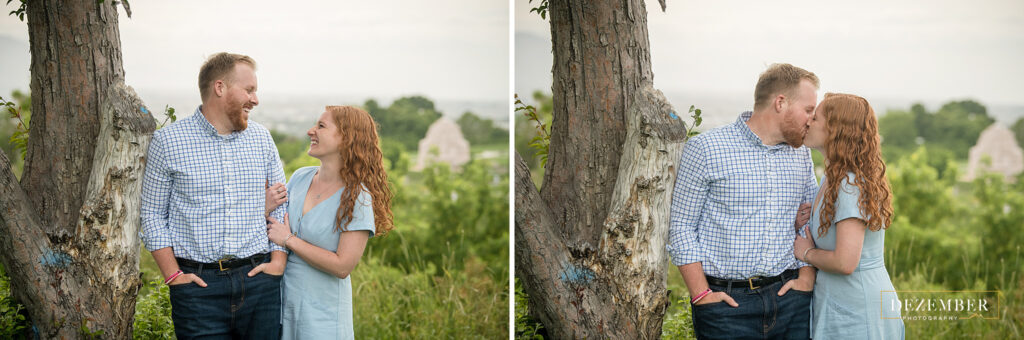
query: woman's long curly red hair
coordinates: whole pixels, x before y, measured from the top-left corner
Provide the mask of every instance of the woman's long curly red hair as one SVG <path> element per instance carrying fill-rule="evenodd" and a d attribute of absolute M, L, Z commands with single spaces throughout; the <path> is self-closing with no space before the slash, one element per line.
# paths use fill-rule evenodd
<path fill-rule="evenodd" d="M 341 163 L 340 170 L 340 177 L 345 185 L 341 195 L 341 203 L 336 214 L 336 231 L 346 231 L 348 223 L 352 220 L 354 208 L 362 188 L 366 189 L 372 197 L 375 226 L 375 235 L 382 236 L 393 228 L 393 215 L 391 209 L 391 201 L 393 194 L 388 186 L 387 175 L 384 169 L 376 124 L 367 111 L 351 106 L 327 106 L 326 110 L 330 113 L 339 129 L 340 141 L 339 150 Z"/>
<path fill-rule="evenodd" d="M 892 195 L 885 173 L 886 167 L 881 156 L 877 119 L 873 110 L 866 99 L 856 95 L 827 93 L 820 104 L 827 133 L 824 149 L 826 156 L 825 174 L 826 178 L 818 233 L 823 236 L 827 233 L 835 214 L 835 205 L 839 189 L 848 172 L 852 172 L 855 176 L 853 184 L 860 189 L 858 204 L 862 216 L 867 217 L 866 226 L 874 232 L 890 226 L 893 210 L 891 201 Z"/>

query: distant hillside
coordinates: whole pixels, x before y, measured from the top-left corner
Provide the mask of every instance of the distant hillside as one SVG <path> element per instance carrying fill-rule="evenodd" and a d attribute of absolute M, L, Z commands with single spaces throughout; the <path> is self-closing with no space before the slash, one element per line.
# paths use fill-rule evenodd
<path fill-rule="evenodd" d="M 260 104 L 252 112 L 252 119 L 268 127 L 288 134 L 300 136 L 310 127 L 326 105 L 363 105 L 368 98 L 362 96 L 342 95 L 337 96 L 319 95 L 290 95 L 271 93 L 260 93 Z M 467 110 L 481 117 L 493 120 L 496 125 L 507 128 L 510 102 L 473 100 L 439 100 L 427 97 L 435 103 L 435 108 L 451 120 L 456 120 Z M 156 114 L 158 120 L 162 121 L 164 117 L 163 113 L 165 104 L 175 108 L 179 119 L 190 116 L 199 104 L 199 92 L 192 93 L 144 89 L 136 89 L 143 100 Z M 395 98 L 378 98 L 372 98 L 382 105 L 389 105 Z"/>

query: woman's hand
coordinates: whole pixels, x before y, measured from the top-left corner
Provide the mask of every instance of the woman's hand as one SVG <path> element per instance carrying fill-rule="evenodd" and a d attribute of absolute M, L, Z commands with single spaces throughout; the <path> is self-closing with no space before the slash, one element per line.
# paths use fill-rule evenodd
<path fill-rule="evenodd" d="M 270 241 L 280 246 L 285 247 L 285 241 L 292 233 L 289 223 L 288 215 L 286 212 L 284 219 L 284 224 L 272 217 L 268 217 L 271 223 L 267 226 L 268 237 Z"/>
<path fill-rule="evenodd" d="M 795 222 L 794 227 L 799 230 L 801 228 L 810 220 L 811 212 L 811 204 L 807 203 L 802 203 L 798 209 L 798 213 Z"/>
<path fill-rule="evenodd" d="M 810 238 L 811 234 L 809 230 L 809 226 L 802 229 L 809 237 L 803 237 L 798 229 L 797 231 L 793 249 L 794 249 L 794 255 L 797 259 L 801 261 L 806 262 L 806 258 L 801 258 L 806 254 L 807 250 L 815 247 L 814 241 Z"/>
<path fill-rule="evenodd" d="M 284 184 L 278 183 L 270 186 L 268 181 L 267 183 L 265 195 L 266 195 L 266 204 L 265 217 L 278 207 L 287 201 L 287 190 Z"/>

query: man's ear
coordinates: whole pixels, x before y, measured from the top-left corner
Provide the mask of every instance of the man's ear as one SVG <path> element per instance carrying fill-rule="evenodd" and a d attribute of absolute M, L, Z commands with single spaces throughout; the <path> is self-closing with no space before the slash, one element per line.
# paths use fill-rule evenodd
<path fill-rule="evenodd" d="M 226 83 L 222 80 L 216 80 L 213 85 L 214 94 L 219 97 L 224 95 L 226 91 Z"/>
<path fill-rule="evenodd" d="M 787 99 L 785 95 L 781 94 L 778 94 L 773 101 L 773 107 L 777 113 L 780 113 L 784 111 L 784 103 Z"/>

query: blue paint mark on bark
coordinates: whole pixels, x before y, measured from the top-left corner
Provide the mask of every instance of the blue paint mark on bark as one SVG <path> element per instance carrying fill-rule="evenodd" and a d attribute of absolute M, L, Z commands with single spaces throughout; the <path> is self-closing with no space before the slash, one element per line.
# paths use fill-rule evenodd
<path fill-rule="evenodd" d="M 63 252 L 47 251 L 40 260 L 40 263 L 45 266 L 54 267 L 65 267 L 72 262 L 72 258 L 67 254 Z"/>
<path fill-rule="evenodd" d="M 568 265 L 559 275 L 560 281 L 578 284 L 587 284 L 595 278 L 595 273 L 588 268 L 584 268 L 573 265 Z"/>
<path fill-rule="evenodd" d="M 673 119 L 679 119 L 677 115 L 676 116 L 675 112 L 670 112 L 670 117 Z"/>
<path fill-rule="evenodd" d="M 150 114 L 150 112 L 144 107 L 140 107 L 141 112 L 145 113 L 146 114 Z"/>

